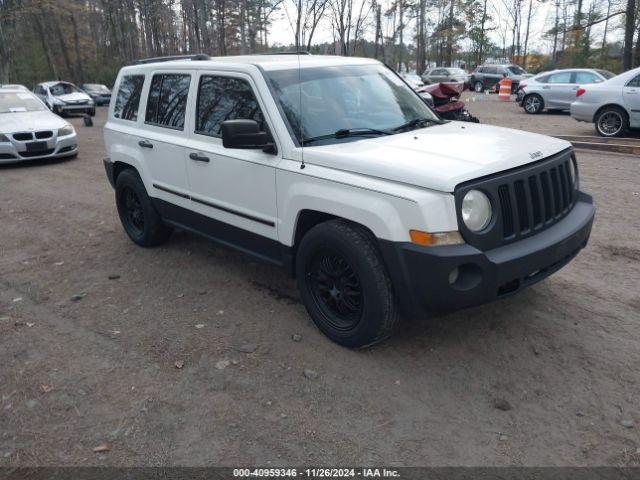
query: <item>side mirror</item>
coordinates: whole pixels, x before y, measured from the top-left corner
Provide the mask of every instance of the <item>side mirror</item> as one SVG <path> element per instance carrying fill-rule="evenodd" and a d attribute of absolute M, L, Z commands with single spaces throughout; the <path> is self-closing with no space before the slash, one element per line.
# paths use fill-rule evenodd
<path fill-rule="evenodd" d="M 271 153 L 275 153 L 275 145 L 269 141 L 269 135 L 265 131 L 260 131 L 258 123 L 254 120 L 242 119 L 230 120 L 222 122 L 221 127 L 222 139 L 224 148 L 249 149 L 261 149 L 266 152 Z"/>

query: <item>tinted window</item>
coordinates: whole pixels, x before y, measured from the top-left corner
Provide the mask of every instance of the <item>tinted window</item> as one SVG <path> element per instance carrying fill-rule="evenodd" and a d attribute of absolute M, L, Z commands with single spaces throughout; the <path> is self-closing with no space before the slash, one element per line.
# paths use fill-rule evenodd
<path fill-rule="evenodd" d="M 119 88 L 114 109 L 114 117 L 133 121 L 137 120 L 138 109 L 144 80 L 144 75 L 130 75 L 122 78 Z"/>
<path fill-rule="evenodd" d="M 640 87 L 640 75 L 639 75 L 635 77 L 629 82 L 628 82 L 626 86 L 631 87 Z"/>
<path fill-rule="evenodd" d="M 261 130 L 266 130 L 262 113 L 250 85 L 242 79 L 227 77 L 210 76 L 206 75 L 201 77 L 199 86 L 196 113 L 196 133 L 218 137 L 220 136 L 222 122 L 235 119 L 251 119 L 258 122 Z"/>
<path fill-rule="evenodd" d="M 572 73 L 570 72 L 563 72 L 559 73 L 553 74 L 549 77 L 548 83 L 556 83 L 554 84 L 563 83 L 570 83 Z"/>
<path fill-rule="evenodd" d="M 483 69 L 483 73 L 490 74 L 494 74 L 498 73 L 497 70 L 497 68 L 493 67 L 486 67 Z"/>
<path fill-rule="evenodd" d="M 602 80 L 594 74 L 590 72 L 576 72 L 576 75 L 574 83 L 581 84 L 588 84 L 601 82 Z"/>
<path fill-rule="evenodd" d="M 506 68 L 511 74 L 516 75 L 523 75 L 527 73 L 525 70 L 520 67 L 516 65 L 511 65 Z"/>
<path fill-rule="evenodd" d="M 185 113 L 190 82 L 190 75 L 184 74 L 158 74 L 153 76 L 149 93 L 145 117 L 145 122 L 181 130 L 184 128 Z"/>

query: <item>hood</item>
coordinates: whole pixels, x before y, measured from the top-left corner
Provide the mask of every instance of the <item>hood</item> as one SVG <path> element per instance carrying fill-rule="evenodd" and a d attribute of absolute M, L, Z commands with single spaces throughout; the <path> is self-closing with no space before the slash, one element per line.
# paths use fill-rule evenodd
<path fill-rule="evenodd" d="M 47 110 L 40 111 L 5 113 L 0 113 L 0 133 L 6 134 L 9 133 L 45 130 L 53 130 L 64 127 L 68 122 Z"/>
<path fill-rule="evenodd" d="M 90 100 L 90 96 L 85 93 L 78 92 L 74 92 L 72 93 L 56 96 L 53 97 L 61 100 L 65 102 L 69 102 L 86 101 Z"/>
<path fill-rule="evenodd" d="M 304 148 L 304 159 L 309 163 L 440 191 L 453 192 L 456 186 L 460 183 L 530 163 L 557 153 L 570 147 L 570 143 L 552 137 L 506 128 L 463 122 L 451 122 L 444 124 L 398 134 L 324 146 L 308 147 Z"/>

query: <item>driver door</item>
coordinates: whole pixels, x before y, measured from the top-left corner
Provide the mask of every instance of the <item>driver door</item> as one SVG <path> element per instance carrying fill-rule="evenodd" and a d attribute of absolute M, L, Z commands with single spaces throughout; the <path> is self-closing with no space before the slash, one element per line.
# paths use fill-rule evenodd
<path fill-rule="evenodd" d="M 259 238 L 252 234 L 277 240 L 277 222 L 275 168 L 280 156 L 253 149 L 229 149 L 222 146 L 221 127 L 222 121 L 236 119 L 252 119 L 257 121 L 263 130 L 270 131 L 260 99 L 255 93 L 256 89 L 250 77 L 239 73 L 202 71 L 197 77 L 197 90 L 190 109 L 195 118 L 194 127 L 190 135 L 189 147 L 185 150 L 193 210 L 210 220 L 204 230 L 214 238 L 269 257 L 272 252 L 260 250 L 263 245 L 257 245 Z"/>

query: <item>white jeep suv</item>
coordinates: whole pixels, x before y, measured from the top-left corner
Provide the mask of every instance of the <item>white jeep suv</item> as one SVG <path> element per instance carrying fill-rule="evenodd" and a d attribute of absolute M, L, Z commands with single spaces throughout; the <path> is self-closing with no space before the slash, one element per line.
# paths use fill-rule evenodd
<path fill-rule="evenodd" d="M 344 57 L 273 55 L 212 58 L 201 55 L 178 59 L 143 61 L 120 70 L 104 133 L 108 155 L 104 162 L 123 227 L 134 243 L 147 247 L 167 241 L 173 226 L 196 233 L 285 267 L 297 280 L 302 300 L 314 322 L 330 339 L 353 348 L 372 344 L 388 337 L 402 316 L 446 311 L 483 303 L 519 291 L 565 266 L 587 243 L 594 215 L 591 197 L 579 191 L 576 160 L 569 143 L 549 137 L 503 128 L 441 120 L 399 76 L 376 60 Z"/>

